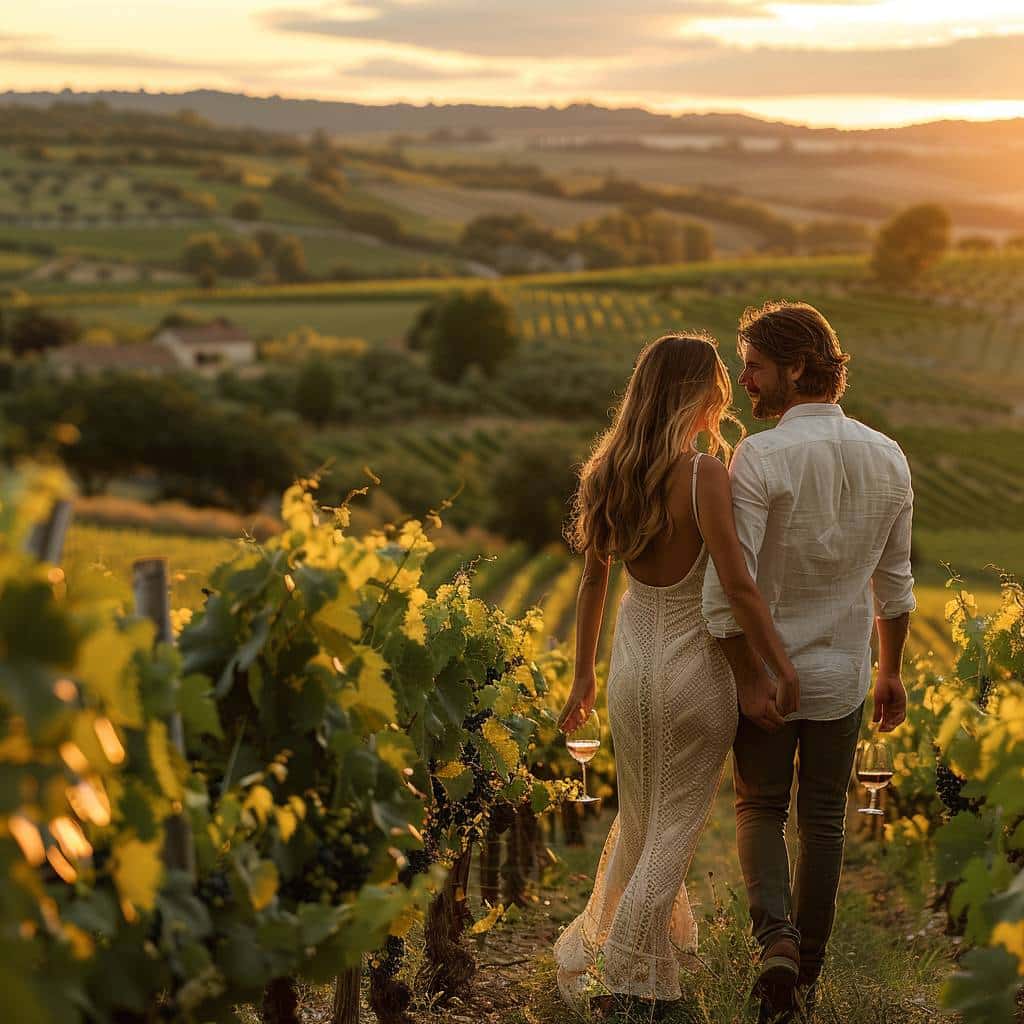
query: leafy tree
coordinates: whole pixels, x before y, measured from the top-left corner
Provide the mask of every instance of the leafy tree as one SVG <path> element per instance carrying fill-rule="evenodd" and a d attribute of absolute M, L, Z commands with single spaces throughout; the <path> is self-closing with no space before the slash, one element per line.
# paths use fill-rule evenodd
<path fill-rule="evenodd" d="M 263 201 L 259 196 L 253 195 L 246 195 L 237 200 L 233 205 L 231 209 L 232 216 L 241 220 L 251 221 L 258 220 L 262 217 L 263 209 Z"/>
<path fill-rule="evenodd" d="M 72 317 L 57 317 L 35 308 L 30 308 L 22 311 L 15 316 L 6 331 L 6 342 L 14 355 L 21 356 L 34 351 L 39 351 L 68 344 L 76 340 L 81 330 L 79 323 Z"/>
<path fill-rule="evenodd" d="M 877 277 L 885 284 L 904 285 L 911 283 L 942 257 L 949 245 L 950 233 L 950 216 L 944 208 L 936 204 L 921 204 L 909 208 L 896 216 L 883 227 L 876 240 L 872 261 L 872 267 Z"/>
<path fill-rule="evenodd" d="M 277 232 L 269 228 L 261 228 L 254 232 L 254 237 L 266 258 L 272 257 L 276 251 L 280 238 Z"/>
<path fill-rule="evenodd" d="M 495 499 L 489 526 L 509 538 L 523 540 L 535 549 L 559 540 L 576 484 L 574 465 L 580 454 L 572 441 L 562 434 L 546 433 L 520 436 L 508 446 L 495 468 L 491 481 L 491 492 Z"/>
<path fill-rule="evenodd" d="M 186 243 L 182 256 L 182 264 L 185 270 L 192 273 L 199 274 L 205 268 L 217 269 L 223 262 L 225 255 L 225 246 L 219 235 L 214 232 L 210 232 L 191 236 Z"/>
<path fill-rule="evenodd" d="M 202 215 L 211 215 L 216 212 L 218 205 L 217 197 L 213 193 L 207 192 L 190 192 L 184 194 L 181 198 L 186 202 L 197 212 Z"/>
<path fill-rule="evenodd" d="M 299 282 L 306 279 L 308 275 L 308 269 L 304 250 L 300 239 L 293 235 L 289 235 L 280 239 L 274 255 L 275 270 L 280 280 L 286 282 Z"/>
<path fill-rule="evenodd" d="M 683 230 L 684 259 L 688 262 L 708 261 L 712 259 L 714 252 L 713 235 L 711 231 L 706 225 L 695 222 L 689 222 L 684 225 Z"/>
<path fill-rule="evenodd" d="M 252 239 L 240 238 L 232 241 L 227 245 L 220 266 L 221 271 L 226 275 L 240 277 L 251 277 L 258 272 L 263 262 L 263 252 L 257 241 Z"/>
<path fill-rule="evenodd" d="M 330 417 L 334 407 L 335 389 L 335 380 L 334 373 L 330 364 L 321 359 L 311 359 L 302 367 L 296 380 L 293 403 L 296 411 L 304 418 L 318 427 L 322 427 Z"/>
<path fill-rule="evenodd" d="M 519 338 L 514 313 L 510 305 L 498 294 L 488 289 L 455 292 L 438 300 L 432 324 L 425 338 L 431 370 L 440 380 L 459 381 L 469 366 L 477 365 L 489 375 L 518 348 Z"/>

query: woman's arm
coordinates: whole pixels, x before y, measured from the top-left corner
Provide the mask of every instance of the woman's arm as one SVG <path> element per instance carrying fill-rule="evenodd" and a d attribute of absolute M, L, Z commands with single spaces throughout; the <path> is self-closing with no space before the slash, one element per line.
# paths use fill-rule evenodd
<path fill-rule="evenodd" d="M 778 705 L 781 715 L 789 714 L 799 708 L 799 684 L 796 671 L 783 646 L 766 603 L 749 571 L 736 530 L 729 476 L 724 466 L 714 458 L 701 459 L 697 484 L 699 525 L 710 553 L 722 589 L 728 600 L 737 624 L 742 630 L 753 651 L 772 671 L 778 682 Z"/>
<path fill-rule="evenodd" d="M 587 549 L 578 593 L 576 609 L 576 645 L 574 679 L 569 698 L 558 719 L 558 728 L 564 732 L 571 732 L 583 723 L 596 702 L 596 654 L 602 622 L 608 583 L 610 563 L 600 558 L 592 549 Z"/>

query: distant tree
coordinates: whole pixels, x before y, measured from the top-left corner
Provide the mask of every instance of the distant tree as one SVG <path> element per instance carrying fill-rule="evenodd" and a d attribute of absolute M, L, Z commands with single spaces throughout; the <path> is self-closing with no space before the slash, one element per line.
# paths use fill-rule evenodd
<path fill-rule="evenodd" d="M 275 270 L 280 280 L 284 282 L 299 282 L 305 280 L 309 274 L 304 250 L 301 241 L 295 236 L 289 235 L 281 238 L 274 255 Z"/>
<path fill-rule="evenodd" d="M 48 149 L 44 146 L 39 144 L 30 144 L 20 147 L 19 154 L 24 160 L 33 161 L 47 162 L 53 159 L 52 155 Z"/>
<path fill-rule="evenodd" d="M 262 249 L 255 239 L 239 238 L 226 243 L 224 255 L 218 266 L 221 271 L 228 276 L 243 277 L 251 277 L 258 273 L 262 265 L 264 257 Z"/>
<path fill-rule="evenodd" d="M 527 214 L 518 212 L 503 214 L 484 214 L 478 216 L 465 225 L 461 235 L 460 242 L 463 247 L 484 254 L 497 246 L 512 244 L 535 248 L 546 248 L 549 243 L 550 233 Z"/>
<path fill-rule="evenodd" d="M 559 540 L 576 484 L 574 466 L 579 454 L 573 444 L 561 434 L 544 434 L 519 436 L 508 445 L 494 469 L 489 488 L 495 500 L 488 526 L 510 539 L 522 540 L 535 549 Z"/>
<path fill-rule="evenodd" d="M 886 284 L 903 285 L 911 283 L 941 258 L 949 246 L 950 220 L 948 212 L 938 204 L 921 204 L 909 208 L 890 220 L 880 231 L 874 246 L 872 267 L 879 280 Z"/>
<path fill-rule="evenodd" d="M 164 315 L 157 324 L 155 334 L 165 328 L 187 328 L 205 325 L 206 321 L 198 315 L 188 310 L 172 310 Z"/>
<path fill-rule="evenodd" d="M 519 338 L 513 309 L 503 298 L 489 289 L 454 292 L 438 300 L 431 326 L 425 337 L 431 371 L 438 378 L 452 382 L 460 380 L 469 366 L 476 365 L 489 375 L 518 348 Z"/>
<path fill-rule="evenodd" d="M 406 334 L 405 343 L 407 348 L 412 351 L 420 351 L 427 348 L 429 341 L 429 336 L 435 325 L 440 303 L 435 301 L 422 307 Z"/>
<path fill-rule="evenodd" d="M 275 253 L 280 240 L 279 234 L 274 230 L 267 228 L 261 228 L 256 230 L 253 236 L 259 245 L 265 257 L 268 258 L 272 257 Z"/>
<path fill-rule="evenodd" d="M 330 418 L 334 407 L 336 382 L 331 365 L 322 359 L 313 359 L 306 362 L 300 371 L 296 380 L 293 402 L 293 407 L 304 419 L 318 427 L 322 427 Z"/>
<path fill-rule="evenodd" d="M 76 340 L 81 330 L 79 323 L 72 317 L 57 317 L 33 307 L 21 311 L 13 317 L 6 331 L 6 341 L 14 356 L 21 356 L 29 353 L 66 345 Z"/>
<path fill-rule="evenodd" d="M 205 216 L 209 216 L 216 212 L 219 204 L 215 194 L 208 192 L 188 192 L 181 195 L 182 200 L 190 206 L 198 213 Z"/>
<path fill-rule="evenodd" d="M 708 261 L 713 258 L 714 252 L 713 234 L 706 225 L 695 222 L 688 222 L 683 227 L 685 261 L 692 262 Z"/>
<path fill-rule="evenodd" d="M 109 205 L 110 212 L 114 219 L 121 220 L 125 216 L 126 210 L 126 203 L 124 199 L 117 198 L 111 201 Z"/>
<path fill-rule="evenodd" d="M 74 218 L 78 211 L 77 203 L 66 201 L 59 204 L 59 212 L 62 220 L 69 221 Z"/>
<path fill-rule="evenodd" d="M 231 208 L 231 215 L 239 220 L 253 221 L 261 219 L 263 211 L 263 200 L 257 195 L 245 195 L 237 200 Z"/>
<path fill-rule="evenodd" d="M 192 235 L 186 242 L 182 255 L 182 265 L 185 270 L 191 273 L 198 274 L 205 268 L 211 268 L 215 270 L 221 266 L 226 254 L 225 246 L 220 236 L 213 232 Z"/>

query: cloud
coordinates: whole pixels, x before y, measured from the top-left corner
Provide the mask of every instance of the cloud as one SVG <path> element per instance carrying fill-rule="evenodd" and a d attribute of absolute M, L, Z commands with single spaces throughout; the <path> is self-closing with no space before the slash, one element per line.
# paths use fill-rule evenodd
<path fill-rule="evenodd" d="M 724 46 L 656 63 L 630 64 L 611 68 L 587 81 L 588 87 L 601 91 L 719 97 L 780 97 L 822 95 L 850 95 L 942 99 L 1024 99 L 1024 84 L 1020 72 L 1024 43 L 1022 34 L 961 39 L 943 44 L 895 49 L 809 49 L 760 47 L 749 50 Z"/>
<path fill-rule="evenodd" d="M 366 61 L 358 65 L 339 68 L 339 74 L 352 78 L 416 82 L 433 81 L 437 82 L 502 78 L 506 79 L 518 77 L 517 71 L 509 68 L 492 65 L 476 65 L 458 68 L 380 58 Z"/>
<path fill-rule="evenodd" d="M 406 0 L 351 0 L 347 4 L 318 11 L 275 10 L 258 16 L 263 25 L 280 32 L 350 40 L 365 40 L 418 47 L 428 51 L 499 57 L 578 59 L 620 55 L 634 48 L 664 46 L 689 22 L 704 18 L 744 18 L 768 16 L 765 0 L 639 0 L 627 15 L 620 0 L 466 0 L 433 0 L 411 3 Z"/>
<path fill-rule="evenodd" d="M 197 72 L 238 73 L 281 71 L 306 67 L 306 63 L 215 61 L 186 60 L 149 53 L 122 51 L 64 50 L 48 47 L 10 46 L 10 37 L 0 36 L 0 61 L 30 64 L 48 64 L 57 67 L 77 67 L 156 70 Z M 41 40 L 47 37 L 34 37 Z"/>

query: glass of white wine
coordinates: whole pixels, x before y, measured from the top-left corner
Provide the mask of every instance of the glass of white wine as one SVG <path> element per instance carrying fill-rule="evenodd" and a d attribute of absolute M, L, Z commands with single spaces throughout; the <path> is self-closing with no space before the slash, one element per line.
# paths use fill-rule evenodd
<path fill-rule="evenodd" d="M 880 815 L 884 813 L 877 805 L 878 793 L 889 784 L 893 776 L 893 764 L 889 746 L 878 738 L 862 741 L 858 751 L 856 771 L 858 782 L 866 788 L 870 794 L 869 806 L 858 808 L 858 812 L 873 815 Z"/>
<path fill-rule="evenodd" d="M 594 757 L 601 745 L 601 727 L 599 718 L 595 711 L 591 710 L 588 716 L 578 728 L 566 734 L 566 743 L 569 754 L 581 764 L 583 776 L 583 796 L 574 802 L 587 803 L 597 802 L 597 798 L 586 795 L 586 764 Z"/>

